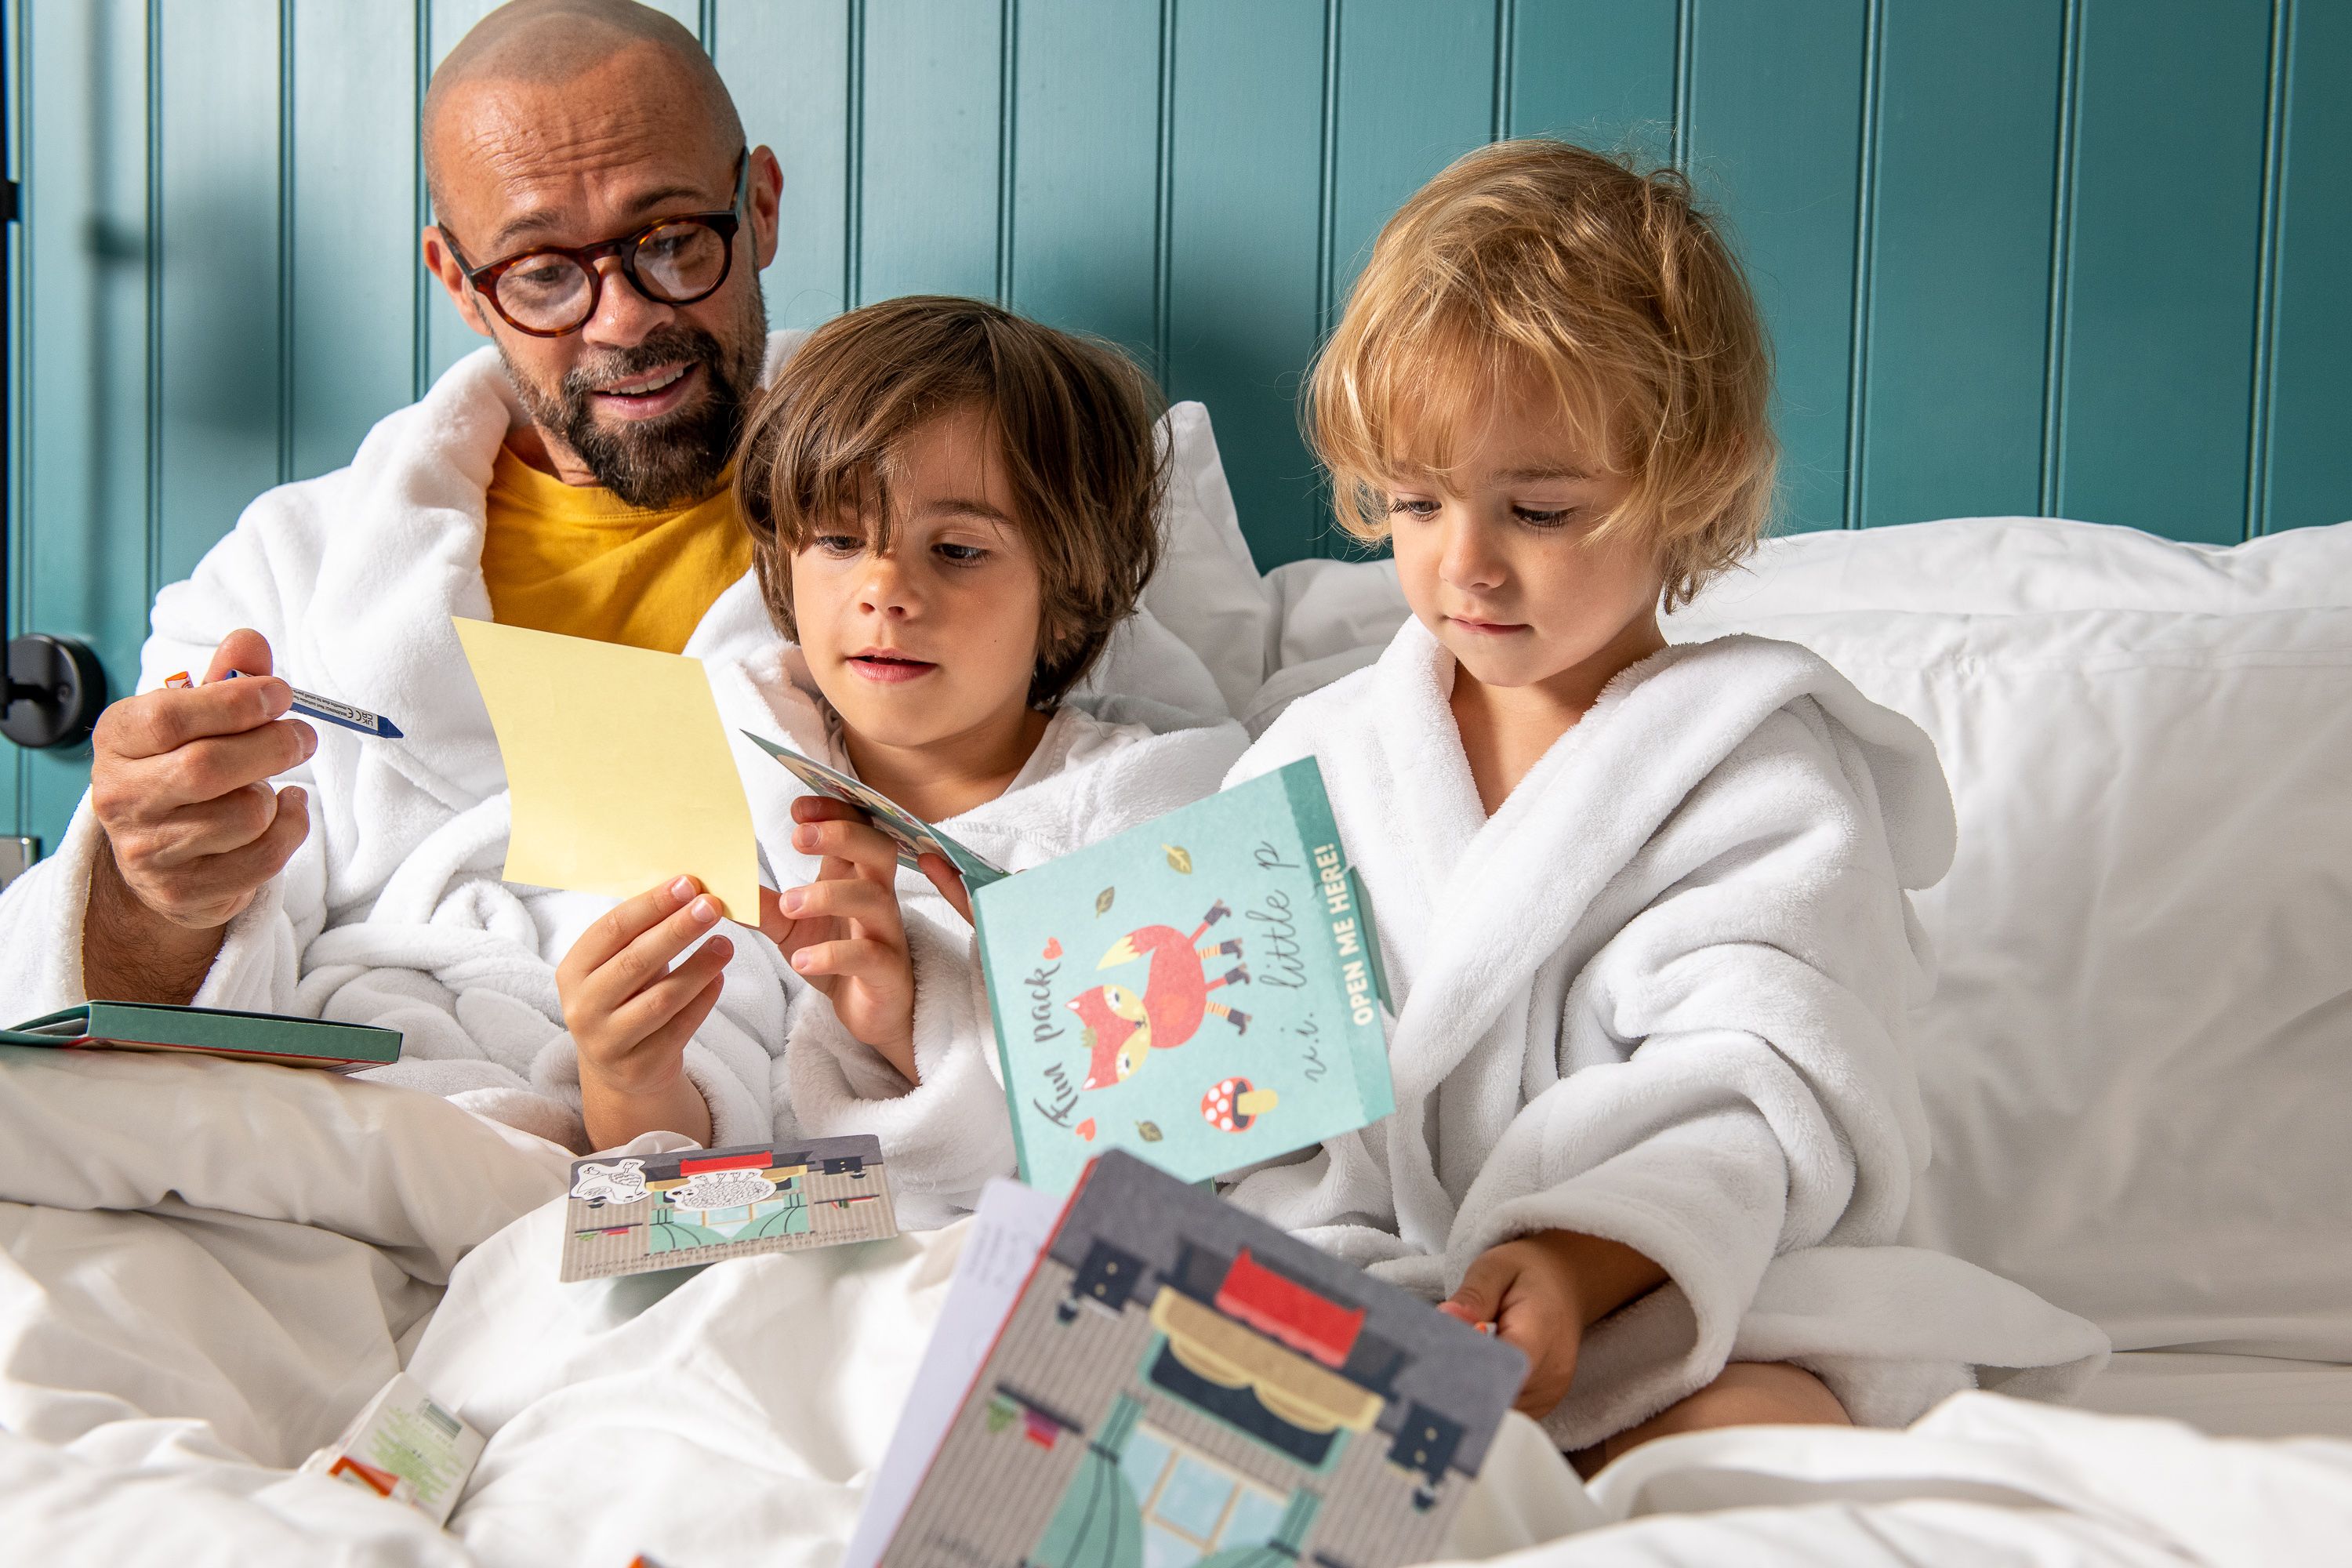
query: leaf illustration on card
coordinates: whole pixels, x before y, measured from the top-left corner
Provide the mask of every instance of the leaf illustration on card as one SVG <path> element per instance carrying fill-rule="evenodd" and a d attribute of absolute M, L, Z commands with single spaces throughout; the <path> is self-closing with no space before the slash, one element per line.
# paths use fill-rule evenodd
<path fill-rule="evenodd" d="M 1192 858 L 1183 847 L 1162 844 L 1168 863 L 1172 869 L 1181 874 L 1191 874 L 1193 868 Z"/>
<path fill-rule="evenodd" d="M 1113 905 L 1116 890 L 1115 887 L 1106 887 L 1097 897 L 1095 906 L 1097 916 L 1107 913 Z"/>
<path fill-rule="evenodd" d="M 1146 1142 L 1157 1142 L 1162 1140 L 1164 1135 L 1157 1124 L 1150 1121 L 1141 1121 L 1137 1123 L 1138 1135 Z"/>

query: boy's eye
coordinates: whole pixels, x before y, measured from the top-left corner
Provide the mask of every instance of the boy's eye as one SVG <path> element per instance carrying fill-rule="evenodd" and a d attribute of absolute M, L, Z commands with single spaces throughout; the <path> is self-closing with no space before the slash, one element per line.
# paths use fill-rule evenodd
<path fill-rule="evenodd" d="M 955 564 L 971 564 L 984 559 L 989 552 L 982 547 L 961 543 L 941 542 L 934 546 L 935 551 L 945 559 Z"/>
<path fill-rule="evenodd" d="M 852 556 L 862 553 L 865 548 L 865 542 L 862 536 L 831 533 L 816 535 L 812 542 L 818 550 L 827 555 L 838 558 Z"/>
<path fill-rule="evenodd" d="M 1438 503 L 1427 499 L 1405 497 L 1395 497 L 1391 500 L 1390 510 L 1392 514 L 1401 513 L 1422 519 L 1425 519 L 1434 515 L 1438 509 Z"/>

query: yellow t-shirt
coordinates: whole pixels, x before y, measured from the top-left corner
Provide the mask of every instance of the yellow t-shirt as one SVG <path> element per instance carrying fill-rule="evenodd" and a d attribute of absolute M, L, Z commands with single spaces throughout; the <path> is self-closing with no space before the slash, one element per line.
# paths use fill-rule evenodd
<path fill-rule="evenodd" d="M 674 653 L 680 651 L 714 600 L 751 567 L 751 549 L 727 485 L 698 503 L 665 510 L 637 510 L 603 487 L 573 486 L 533 468 L 502 446 L 486 500 L 488 525 L 481 563 L 496 622 Z"/>

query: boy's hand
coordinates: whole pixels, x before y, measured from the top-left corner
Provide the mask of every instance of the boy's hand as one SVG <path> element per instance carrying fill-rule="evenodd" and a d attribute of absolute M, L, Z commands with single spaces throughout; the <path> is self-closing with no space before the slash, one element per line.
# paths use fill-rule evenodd
<path fill-rule="evenodd" d="M 684 1047 L 715 1006 L 734 947 L 727 936 L 712 936 L 687 960 L 671 967 L 680 952 L 709 933 L 719 917 L 719 904 L 692 878 L 681 877 L 622 903 L 590 925 L 557 967 L 557 983 L 566 1025 L 577 1044 L 585 1121 L 594 1147 L 609 1147 L 655 1128 L 677 1131 L 708 1144 L 711 1131 L 708 1105 L 683 1072 Z"/>
<path fill-rule="evenodd" d="M 911 959 L 896 889 L 898 846 L 854 807 L 828 797 L 803 796 L 793 803 L 794 848 L 822 858 L 817 881 L 775 894 L 762 889 L 761 930 L 774 941 L 794 970 L 827 998 L 845 1029 L 883 1057 L 909 1083 L 920 1082 L 914 1058 L 914 989 Z"/>
<path fill-rule="evenodd" d="M 1473 1325 L 1493 1323 L 1496 1336 L 1522 1350 L 1530 1368 L 1515 1407 L 1538 1421 L 1550 1413 L 1570 1390 L 1584 1328 L 1664 1279 L 1664 1271 L 1643 1256 L 1619 1243 L 1568 1231 L 1547 1230 L 1490 1248 L 1473 1262 L 1457 1291 L 1437 1310 Z"/>

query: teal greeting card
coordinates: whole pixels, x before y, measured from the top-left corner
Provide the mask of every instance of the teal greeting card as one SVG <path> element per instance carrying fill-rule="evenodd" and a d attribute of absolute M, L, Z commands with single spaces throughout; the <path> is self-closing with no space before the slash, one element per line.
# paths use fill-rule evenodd
<path fill-rule="evenodd" d="M 1050 1193 L 1068 1192 L 1089 1159 L 1122 1148 L 1187 1181 L 1213 1177 L 1362 1127 L 1393 1110 L 1381 1012 L 1383 989 L 1371 917 L 1343 853 L 1316 763 L 1306 759 L 1052 862 L 974 889 L 982 952 L 1024 1181 Z"/>

